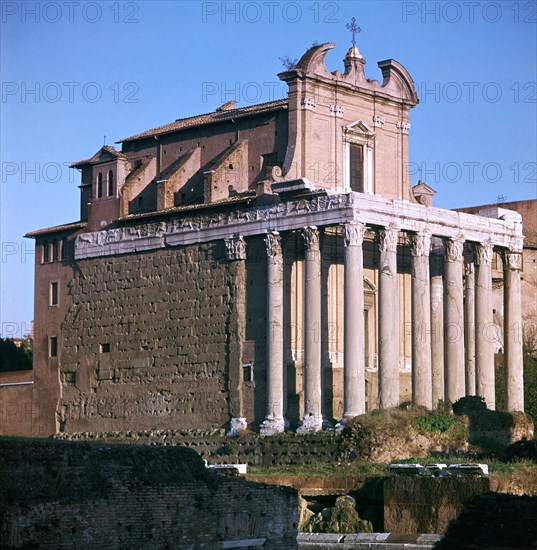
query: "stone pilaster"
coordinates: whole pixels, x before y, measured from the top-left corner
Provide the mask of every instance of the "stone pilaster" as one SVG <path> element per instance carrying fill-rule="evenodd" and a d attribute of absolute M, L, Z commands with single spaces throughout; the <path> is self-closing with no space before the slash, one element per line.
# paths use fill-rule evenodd
<path fill-rule="evenodd" d="M 435 246 L 432 251 L 430 259 L 430 268 L 431 316 L 431 346 L 432 368 L 432 399 L 433 407 L 437 406 L 438 400 L 445 400 L 444 379 L 444 264 L 442 248 Z"/>
<path fill-rule="evenodd" d="M 343 225 L 342 231 L 345 249 L 344 264 L 344 409 L 343 420 L 365 413 L 365 369 L 364 312 L 363 259 L 363 251 L 362 246 L 365 229 L 365 225 L 358 222 L 352 222 Z"/>
<path fill-rule="evenodd" d="M 466 247 L 464 257 L 464 336 L 465 348 L 465 370 L 466 392 L 466 396 L 476 395 L 475 349 L 475 267 L 474 262 L 473 247 Z"/>
<path fill-rule="evenodd" d="M 265 419 L 260 427 L 260 434 L 265 435 L 273 435 L 284 431 L 285 424 L 283 415 L 284 405 L 284 379 L 283 356 L 283 259 L 280 235 L 276 232 L 269 232 L 265 237 L 265 241 L 267 253 L 267 349 L 266 353 L 267 361 L 267 407 Z"/>
<path fill-rule="evenodd" d="M 506 410 L 511 411 L 524 411 L 523 351 L 523 328 L 521 299 L 520 272 L 522 268 L 522 253 L 518 251 L 508 250 L 503 252 L 504 274 L 504 332 L 505 352 Z"/>
<path fill-rule="evenodd" d="M 245 337 L 245 318 L 246 296 L 245 282 L 246 278 L 246 269 L 244 260 L 246 259 L 246 246 L 243 237 L 238 235 L 234 235 L 224 240 L 226 257 L 231 279 L 233 283 L 231 289 L 233 296 L 233 313 L 229 318 L 229 325 L 227 333 L 228 340 L 227 345 L 228 351 L 226 360 L 228 373 L 230 418 L 228 435 L 237 435 L 247 427 L 247 420 L 244 416 L 244 409 L 242 387 L 243 382 L 242 375 L 242 348 Z"/>
<path fill-rule="evenodd" d="M 495 384 L 494 361 L 494 343 L 496 332 L 493 322 L 492 301 L 492 274 L 491 269 L 493 253 L 493 248 L 490 242 L 476 244 L 474 249 L 476 270 L 475 279 L 475 323 L 476 327 L 475 344 L 476 378 L 476 393 L 484 398 L 488 408 L 495 410 Z"/>
<path fill-rule="evenodd" d="M 444 312 L 445 320 L 444 324 L 445 374 L 445 399 L 453 403 L 465 395 L 465 368 L 464 345 L 464 317 L 463 294 L 463 248 L 464 240 L 461 236 L 456 239 L 445 239 L 445 279 Z"/>
<path fill-rule="evenodd" d="M 396 407 L 399 403 L 399 336 L 398 324 L 399 318 L 398 309 L 397 275 L 397 257 L 398 229 L 393 227 L 382 229 L 377 234 L 380 253 L 379 258 L 379 320 L 378 367 L 379 371 L 378 396 L 380 408 Z"/>
<path fill-rule="evenodd" d="M 316 431 L 322 429 L 323 420 L 322 415 L 322 382 L 321 359 L 321 261 L 319 231 L 316 227 L 307 227 L 302 230 L 305 246 L 305 328 L 304 341 L 305 345 L 304 352 L 304 416 L 298 431 L 300 433 Z"/>
<path fill-rule="evenodd" d="M 431 341 L 431 310 L 429 256 L 431 241 L 431 236 L 427 234 L 418 234 L 410 236 L 411 252 L 411 273 L 412 279 L 411 294 L 412 316 L 412 398 L 414 404 L 426 407 L 432 409 L 432 382 Z"/>

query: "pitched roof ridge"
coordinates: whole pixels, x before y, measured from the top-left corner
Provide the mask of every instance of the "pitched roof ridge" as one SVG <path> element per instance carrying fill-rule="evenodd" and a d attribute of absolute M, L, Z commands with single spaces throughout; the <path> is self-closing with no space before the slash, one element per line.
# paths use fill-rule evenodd
<path fill-rule="evenodd" d="M 180 130 L 184 128 L 196 126 L 195 121 L 199 120 L 199 125 L 227 120 L 231 119 L 235 116 L 242 116 L 250 114 L 254 114 L 258 111 L 262 112 L 262 110 L 282 107 L 288 103 L 288 98 L 283 98 L 278 100 L 273 100 L 268 102 L 250 105 L 222 111 L 215 110 L 210 112 L 177 119 L 175 121 L 149 129 L 119 140 L 115 143 L 120 143 L 142 139 L 153 136 Z M 194 122 L 194 124 L 188 124 L 188 122 Z"/>

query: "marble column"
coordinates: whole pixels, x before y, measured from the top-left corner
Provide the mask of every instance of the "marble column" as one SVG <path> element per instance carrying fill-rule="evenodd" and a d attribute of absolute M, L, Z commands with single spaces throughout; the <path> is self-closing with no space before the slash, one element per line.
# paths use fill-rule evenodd
<path fill-rule="evenodd" d="M 522 266 L 522 253 L 518 251 L 508 250 L 503 253 L 504 271 L 504 330 L 505 356 L 506 406 L 507 411 L 524 411 L 523 350 L 523 327 L 522 316 L 520 274 Z"/>
<path fill-rule="evenodd" d="M 246 277 L 245 265 L 246 255 L 246 243 L 241 235 L 232 235 L 224 240 L 226 256 L 228 267 L 233 283 L 230 289 L 232 293 L 234 314 L 230 316 L 230 321 L 227 332 L 228 340 L 227 366 L 228 372 L 229 396 L 229 402 L 231 417 L 229 426 L 228 435 L 233 436 L 237 435 L 247 428 L 247 420 L 244 415 L 244 409 L 242 389 L 243 385 L 242 360 L 242 346 L 245 339 L 245 307 L 246 299 L 244 281 Z"/>
<path fill-rule="evenodd" d="M 444 272 L 443 249 L 435 245 L 431 253 L 430 268 L 431 316 L 431 340 L 432 374 L 432 402 L 434 408 L 440 401 L 445 399 L 444 382 Z M 441 241 L 440 239 L 433 240 Z"/>
<path fill-rule="evenodd" d="M 430 275 L 429 266 L 429 256 L 431 241 L 431 236 L 427 234 L 418 234 L 410 236 L 411 252 L 411 296 L 412 318 L 412 399 L 414 404 L 426 407 L 430 410 L 432 407 L 431 323 Z"/>
<path fill-rule="evenodd" d="M 300 426 L 297 431 L 301 433 L 313 432 L 322 429 L 323 420 L 322 415 L 322 381 L 321 358 L 321 260 L 319 236 L 319 230 L 315 227 L 307 227 L 302 230 L 305 246 L 305 311 L 304 358 L 304 415 Z"/>
<path fill-rule="evenodd" d="M 379 230 L 377 235 L 380 253 L 379 258 L 379 308 L 378 379 L 378 403 L 380 408 L 396 407 L 399 403 L 399 332 L 398 328 L 399 320 L 399 314 L 397 284 L 397 255 L 398 229 L 394 227 Z"/>
<path fill-rule="evenodd" d="M 265 237 L 265 241 L 267 253 L 267 349 L 266 353 L 267 361 L 267 407 L 265 419 L 260 427 L 260 434 L 265 435 L 273 435 L 284 431 L 284 421 L 283 412 L 284 408 L 283 327 L 283 260 L 280 235 L 276 232 L 269 232 Z"/>
<path fill-rule="evenodd" d="M 471 396 L 476 395 L 475 349 L 475 271 L 473 251 L 473 247 L 468 247 L 465 249 L 464 262 L 464 316 L 465 366 L 466 396 Z"/>
<path fill-rule="evenodd" d="M 492 300 L 492 275 L 491 271 L 493 248 L 490 242 L 475 244 L 475 322 L 476 326 L 475 345 L 476 377 L 476 393 L 484 398 L 488 408 L 494 410 L 495 406 L 494 342 L 497 333 L 493 323 Z"/>
<path fill-rule="evenodd" d="M 464 240 L 461 236 L 456 239 L 445 239 L 445 281 L 444 312 L 445 318 L 444 327 L 445 343 L 445 399 L 453 403 L 465 395 L 465 371 L 464 338 L 463 283 L 463 246 Z"/>
<path fill-rule="evenodd" d="M 365 363 L 364 300 L 363 271 L 363 251 L 362 246 L 365 228 L 364 224 L 357 222 L 351 222 L 343 225 L 342 230 L 345 250 L 344 263 L 344 409 L 343 420 L 365 413 Z"/>

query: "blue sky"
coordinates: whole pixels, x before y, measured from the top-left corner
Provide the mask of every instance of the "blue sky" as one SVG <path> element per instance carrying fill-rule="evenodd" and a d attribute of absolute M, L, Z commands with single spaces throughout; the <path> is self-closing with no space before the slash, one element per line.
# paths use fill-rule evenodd
<path fill-rule="evenodd" d="M 435 205 L 446 208 L 496 202 L 500 195 L 510 201 L 537 197 L 537 60 L 537 5 L 530 1 L 489 2 L 311 1 L 227 1 L 26 2 L 1 1 L 1 142 L 0 223 L 2 254 L 1 275 L 0 335 L 17 337 L 28 331 L 33 314 L 33 241 L 21 237 L 28 231 L 79 219 L 79 173 L 68 169 L 68 163 L 91 156 L 104 142 L 108 144 L 138 132 L 183 117 L 210 111 L 232 98 L 244 105 L 285 97 L 285 88 L 275 75 L 283 69 L 279 57 L 299 58 L 314 41 L 337 43 L 325 60 L 330 70 L 343 70 L 342 60 L 352 40 L 346 24 L 354 15 L 361 29 L 356 42 L 366 60 L 367 77 L 382 80 L 377 61 L 395 57 L 413 76 L 421 103 L 411 112 L 410 169 L 413 185 L 420 177 L 437 190 Z"/>

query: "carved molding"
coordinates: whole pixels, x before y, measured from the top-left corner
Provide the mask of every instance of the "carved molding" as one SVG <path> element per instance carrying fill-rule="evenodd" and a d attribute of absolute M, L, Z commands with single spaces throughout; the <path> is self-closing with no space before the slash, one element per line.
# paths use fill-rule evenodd
<path fill-rule="evenodd" d="M 404 134 L 408 134 L 411 126 L 411 124 L 406 122 L 398 121 L 396 123 L 396 127 L 401 130 L 402 133 Z"/>
<path fill-rule="evenodd" d="M 265 243 L 268 257 L 274 258 L 282 255 L 281 242 L 281 237 L 279 233 L 275 231 L 269 232 L 265 235 Z"/>
<path fill-rule="evenodd" d="M 463 257 L 464 245 L 464 240 L 461 236 L 453 239 L 449 238 L 444 241 L 445 251 L 445 261 L 450 262 L 462 262 Z"/>
<path fill-rule="evenodd" d="M 310 110 L 315 110 L 316 106 L 316 101 L 312 98 L 305 97 L 301 99 L 301 104 L 305 109 Z"/>
<path fill-rule="evenodd" d="M 380 252 L 396 252 L 397 249 L 399 229 L 392 227 L 382 229 L 377 232 L 377 240 Z"/>
<path fill-rule="evenodd" d="M 334 116 L 338 118 L 342 118 L 344 113 L 344 109 L 342 106 L 335 104 L 329 106 L 329 109 L 332 114 L 334 114 Z"/>
<path fill-rule="evenodd" d="M 302 229 L 302 234 L 307 251 L 308 250 L 319 250 L 320 243 L 319 242 L 319 232 L 316 226 L 312 226 L 310 227 L 306 227 Z"/>
<path fill-rule="evenodd" d="M 237 235 L 233 235 L 225 240 L 226 254 L 226 259 L 229 261 L 246 260 L 246 244 L 242 236 Z"/>
<path fill-rule="evenodd" d="M 366 227 L 365 224 L 358 222 L 350 222 L 342 225 L 342 232 L 344 244 L 345 247 L 352 246 L 361 246 L 363 242 Z"/>
<path fill-rule="evenodd" d="M 511 271 L 519 271 L 522 269 L 523 257 L 521 252 L 511 250 L 507 250 L 502 253 L 503 258 L 504 268 Z"/>
<path fill-rule="evenodd" d="M 484 243 L 476 243 L 474 248 L 475 258 L 475 262 L 477 265 L 488 266 L 492 266 L 493 250 L 493 246 L 489 241 Z"/>
<path fill-rule="evenodd" d="M 413 257 L 429 256 L 430 251 L 431 247 L 431 235 L 425 233 L 419 234 L 410 235 L 410 239 L 411 253 Z"/>
<path fill-rule="evenodd" d="M 373 120 L 375 127 L 383 127 L 383 126 L 385 123 L 385 118 L 379 115 L 374 115 L 373 118 Z"/>

